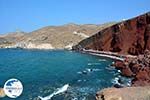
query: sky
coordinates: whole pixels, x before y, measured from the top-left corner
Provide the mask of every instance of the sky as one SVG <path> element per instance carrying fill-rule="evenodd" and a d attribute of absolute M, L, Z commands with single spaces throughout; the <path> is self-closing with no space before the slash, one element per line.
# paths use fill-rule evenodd
<path fill-rule="evenodd" d="M 30 32 L 46 26 L 50 26 L 54 25 L 56 26 L 65 24 L 69 23 L 84 24 L 102 24 L 107 22 L 118 21 L 122 20 L 123 19 L 128 19 L 136 16 L 150 11 L 150 0 L 0 0 L 0 34 L 17 31 L 18 30 L 28 32 Z"/>

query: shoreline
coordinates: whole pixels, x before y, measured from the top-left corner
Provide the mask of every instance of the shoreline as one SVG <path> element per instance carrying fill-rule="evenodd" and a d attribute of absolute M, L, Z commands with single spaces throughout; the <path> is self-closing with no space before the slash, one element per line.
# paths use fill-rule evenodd
<path fill-rule="evenodd" d="M 132 70 L 127 67 L 125 67 L 130 65 L 129 64 L 130 62 L 125 60 L 127 59 L 125 58 L 132 58 L 128 60 L 130 60 L 133 59 L 131 60 L 139 59 L 138 56 L 126 55 L 124 55 L 116 53 L 103 51 L 91 50 L 81 50 L 83 51 L 79 51 L 79 52 L 88 54 L 96 56 L 105 57 L 109 58 L 114 59 L 114 63 L 115 62 L 113 65 L 115 69 L 120 70 L 121 70 L 121 74 L 120 72 L 121 76 L 122 76 L 134 78 L 136 77 L 133 73 L 129 73 L 131 72 L 129 71 Z M 31 50 L 49 50 L 47 49 L 33 49 L 17 48 L 0 48 L 1 49 L 16 49 Z M 67 49 L 49 49 L 52 50 L 65 50 Z M 121 87 L 121 89 L 119 86 L 119 89 L 124 90 L 122 89 L 127 88 L 126 85 L 125 87 Z M 130 88 L 134 87 L 132 82 L 131 81 L 131 86 L 128 87 Z M 120 64 L 119 67 L 116 65 L 115 66 L 116 62 L 120 62 L 117 64 Z M 96 92 L 99 93 L 103 92 L 103 90 L 99 90 L 99 91 Z M 142 77 L 142 79 L 144 78 L 145 80 L 145 76 L 140 77 L 142 76 L 138 77 L 141 79 Z M 76 51 L 74 50 L 67 50 L 69 51 Z M 146 85 L 141 86 L 144 88 Z M 126 73 L 127 71 L 127 74 L 124 74 L 124 72 Z M 107 89 L 109 90 L 109 88 L 104 88 Z M 126 65 L 126 61 L 128 64 Z M 145 74 L 144 72 L 142 75 Z M 114 88 L 117 89 L 117 88 L 118 87 Z M 139 86 L 141 85 L 136 85 Z M 110 87 L 111 88 L 114 86 Z M 97 100 L 99 100 L 98 98 Z"/>
<path fill-rule="evenodd" d="M 134 100 L 130 98 L 143 98 L 145 98 L 141 100 L 147 100 L 147 98 L 142 95 L 150 96 L 150 91 L 147 92 L 147 88 L 146 87 L 150 88 L 150 51 L 146 50 L 143 54 L 135 56 L 129 55 L 124 55 L 116 53 L 103 51 L 91 50 L 81 50 L 83 51 L 78 51 L 80 52 L 89 54 L 97 56 L 106 57 L 110 58 L 115 60 L 113 65 L 115 69 L 120 70 L 120 75 L 126 77 L 131 78 L 131 85 L 129 86 L 123 86 L 123 87 L 120 85 L 110 87 L 102 89 L 102 90 L 97 91 L 96 96 L 96 100 L 111 100 L 106 97 L 111 97 L 116 100 Z M 136 92 L 139 90 L 139 86 L 145 93 L 146 90 L 146 93 L 141 95 L 142 96 L 138 96 Z M 132 96 L 130 97 L 125 97 L 124 94 L 129 95 L 130 95 L 130 91 L 134 91 Z M 150 99 L 150 97 L 147 97 L 149 98 L 148 100 Z M 108 93 L 113 92 L 110 94 Z M 111 95 L 114 94 L 115 96 Z M 124 91 L 125 89 L 126 91 L 126 92 Z M 118 97 L 119 95 L 119 99 Z M 108 91 L 105 91 L 106 90 Z M 120 92 L 122 93 L 119 93 Z"/>
<path fill-rule="evenodd" d="M 56 49 L 58 48 L 52 49 L 45 49 L 41 48 L 43 49 L 37 48 L 21 48 L 19 47 L 15 48 L 17 47 L 11 48 L 1 48 L 0 46 L 0 49 L 16 49 L 29 50 L 39 50 L 50 51 L 57 50 L 61 50 L 74 51 L 72 50 L 63 48 L 61 49 Z"/>
<path fill-rule="evenodd" d="M 116 60 L 124 61 L 124 58 L 121 58 L 114 56 L 103 54 L 90 53 L 89 54 L 97 56 L 110 58 Z"/>
<path fill-rule="evenodd" d="M 109 99 L 118 100 L 133 100 L 137 99 L 142 100 L 150 100 L 150 89 L 149 91 L 150 85 L 150 51 L 146 50 L 143 55 L 138 55 L 136 58 L 132 57 L 123 61 L 115 61 L 114 65 L 112 65 L 117 69 L 121 71 L 121 75 L 127 77 L 132 78 L 131 84 L 132 85 L 128 87 L 124 87 L 112 88 L 113 87 L 105 88 L 103 89 L 98 91 L 96 95 L 96 100 L 111 100 Z M 139 91 L 143 90 L 142 91 L 142 92 Z"/>
<path fill-rule="evenodd" d="M 97 56 L 105 57 L 110 58 L 116 60 L 123 61 L 127 58 L 137 58 L 137 56 L 127 55 L 120 54 L 111 52 L 104 51 L 90 50 L 82 50 L 84 51 L 80 51 L 80 52 L 89 54 Z"/>

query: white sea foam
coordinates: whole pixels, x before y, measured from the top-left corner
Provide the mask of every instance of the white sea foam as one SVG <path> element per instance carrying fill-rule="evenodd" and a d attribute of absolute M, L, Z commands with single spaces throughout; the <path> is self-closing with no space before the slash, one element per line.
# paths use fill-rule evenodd
<path fill-rule="evenodd" d="M 86 71 L 91 72 L 92 70 L 93 69 L 87 68 Z"/>
<path fill-rule="evenodd" d="M 95 68 L 89 69 L 91 68 L 86 68 L 85 70 L 77 72 L 79 74 L 86 74 L 92 72 L 101 71 L 101 69 Z"/>
<path fill-rule="evenodd" d="M 66 84 L 62 87 L 57 89 L 59 90 L 55 91 L 51 94 L 45 97 L 38 96 L 38 98 L 40 98 L 42 100 L 49 100 L 54 96 L 56 95 L 64 92 L 67 91 L 67 90 L 69 86 L 69 84 Z"/>
<path fill-rule="evenodd" d="M 119 78 L 118 77 L 114 77 L 116 78 L 112 79 L 112 83 L 115 84 L 121 84 L 118 82 Z"/>
<path fill-rule="evenodd" d="M 117 84 L 121 86 L 131 86 L 131 79 L 120 76 L 115 77 L 114 80 L 113 78 L 111 82 L 114 84 Z M 120 84 L 119 79 L 121 79 L 121 83 Z"/>
<path fill-rule="evenodd" d="M 116 70 L 120 73 L 121 73 L 121 70 Z"/>
<path fill-rule="evenodd" d="M 105 69 L 113 71 L 111 70 L 115 70 L 115 68 L 110 66 L 106 67 L 105 68 Z"/>
<path fill-rule="evenodd" d="M 103 62 L 108 60 L 104 59 L 99 59 L 98 61 L 102 62 L 101 61 Z"/>
<path fill-rule="evenodd" d="M 79 72 L 76 73 L 81 74 L 83 73 L 79 71 Z"/>
<path fill-rule="evenodd" d="M 101 63 L 88 63 L 89 66 L 94 65 L 101 65 Z"/>
<path fill-rule="evenodd" d="M 81 82 L 83 80 L 78 80 L 78 82 Z"/>
<path fill-rule="evenodd" d="M 88 63 L 89 66 L 93 64 L 89 63 Z"/>

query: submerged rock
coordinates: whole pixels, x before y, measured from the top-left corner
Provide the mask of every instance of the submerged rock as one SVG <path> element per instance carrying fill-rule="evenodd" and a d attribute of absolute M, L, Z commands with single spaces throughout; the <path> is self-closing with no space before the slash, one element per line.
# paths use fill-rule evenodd
<path fill-rule="evenodd" d="M 127 59 L 124 61 L 115 61 L 115 63 L 113 64 L 117 70 L 118 69 L 121 70 L 121 75 L 128 77 L 133 77 L 132 84 L 132 86 L 146 86 L 148 85 L 149 87 L 150 83 L 150 52 L 149 50 L 145 50 L 143 55 L 140 55 L 135 58 L 131 59 Z"/>
<path fill-rule="evenodd" d="M 112 65 L 115 66 L 116 69 L 120 70 L 126 67 L 123 61 L 114 61 L 116 62 Z"/>

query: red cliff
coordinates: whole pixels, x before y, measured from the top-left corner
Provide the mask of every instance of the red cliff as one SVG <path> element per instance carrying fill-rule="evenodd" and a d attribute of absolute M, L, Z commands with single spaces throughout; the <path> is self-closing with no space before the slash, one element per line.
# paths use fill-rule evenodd
<path fill-rule="evenodd" d="M 134 55 L 143 54 L 143 53 L 146 49 L 150 50 L 150 12 L 147 13 L 134 18 L 118 23 L 101 31 L 100 31 L 94 35 L 82 41 L 77 45 L 72 48 L 76 50 L 90 49 L 104 51 L 108 51 L 117 52 L 123 54 L 130 54 Z"/>

